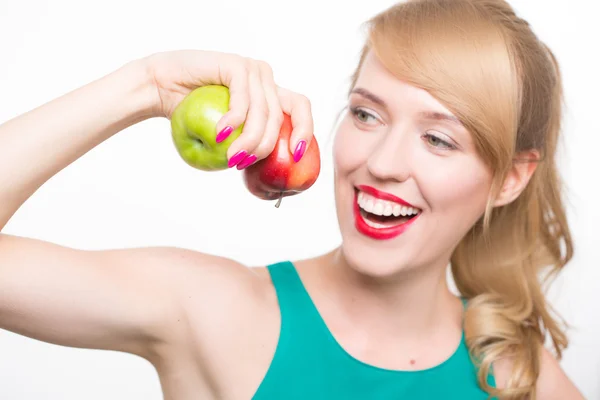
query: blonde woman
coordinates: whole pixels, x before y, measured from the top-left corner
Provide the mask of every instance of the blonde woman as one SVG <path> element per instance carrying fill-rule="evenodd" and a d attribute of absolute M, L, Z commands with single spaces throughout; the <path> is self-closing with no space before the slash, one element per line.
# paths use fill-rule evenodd
<path fill-rule="evenodd" d="M 503 0 L 417 0 L 397 4 L 369 21 L 369 34 L 349 92 L 347 112 L 339 124 L 334 145 L 336 207 L 343 244 L 319 257 L 250 268 L 228 259 L 177 248 L 141 248 L 86 252 L 24 237 L 4 235 L 0 238 L 0 327 L 37 339 L 67 346 L 125 351 L 148 359 L 157 369 L 166 399 L 487 399 L 577 399 L 582 397 L 556 362 L 568 340 L 543 295 L 537 277 L 545 266 L 559 271 L 573 255 L 554 154 L 561 126 L 561 76 L 553 54 Z M 310 105 L 304 97 L 276 86 L 268 64 L 230 54 L 196 51 L 159 53 L 131 62 L 112 73 L 0 126 L 0 227 L 47 180 L 100 143 L 135 123 L 153 117 L 169 118 L 175 107 L 193 88 L 212 83 L 231 88 L 231 109 L 218 125 L 221 138 L 245 121 L 244 133 L 228 148 L 231 167 L 243 168 L 267 156 L 274 147 L 283 111 L 292 115 L 294 130 L 289 150 L 299 158 L 311 144 L 312 124 Z M 461 296 L 457 298 L 447 287 L 445 272 L 449 262 Z M 558 356 L 541 345 L 547 333 Z"/>

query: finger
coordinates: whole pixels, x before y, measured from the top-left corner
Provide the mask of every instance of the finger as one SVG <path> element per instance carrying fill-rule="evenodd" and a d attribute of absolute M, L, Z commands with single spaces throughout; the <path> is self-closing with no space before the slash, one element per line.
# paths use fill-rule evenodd
<path fill-rule="evenodd" d="M 260 72 L 256 63 L 251 61 L 249 69 L 248 78 L 249 97 L 250 99 L 247 116 L 241 135 L 233 142 L 228 150 L 228 157 L 230 161 L 229 167 L 240 164 L 244 166 L 248 166 L 257 160 L 257 156 L 253 153 L 260 142 L 264 132 L 269 112 L 264 92 L 261 86 Z M 242 152 L 246 153 L 245 159 L 240 160 L 231 160 L 235 157 L 239 157 Z"/>
<path fill-rule="evenodd" d="M 278 139 L 283 119 L 283 112 L 281 108 L 277 91 L 277 87 L 274 81 L 273 73 L 271 68 L 266 62 L 259 62 L 259 66 L 261 82 L 264 92 L 266 102 L 269 111 L 264 133 L 260 142 L 257 146 L 254 152 L 258 160 L 265 158 L 272 152 Z"/>
<path fill-rule="evenodd" d="M 217 133 L 216 142 L 219 143 L 223 141 L 236 129 L 243 124 L 247 116 L 249 107 L 249 87 L 247 66 L 241 62 L 230 65 L 227 70 L 222 73 L 225 75 L 220 78 L 224 85 L 228 87 L 230 96 L 229 103 L 229 109 L 217 124 Z"/>
<path fill-rule="evenodd" d="M 292 131 L 290 139 L 290 151 L 293 155 L 294 162 L 298 162 L 301 159 L 310 145 L 313 137 L 314 127 L 311 104 L 307 97 L 290 91 L 283 88 L 278 88 L 279 100 L 284 112 L 290 115 L 292 124 Z"/>

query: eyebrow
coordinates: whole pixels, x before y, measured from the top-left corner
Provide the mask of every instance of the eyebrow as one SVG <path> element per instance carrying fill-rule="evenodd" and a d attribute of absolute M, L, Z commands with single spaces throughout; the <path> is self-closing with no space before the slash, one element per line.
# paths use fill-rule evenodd
<path fill-rule="evenodd" d="M 462 122 L 455 116 L 447 113 L 437 112 L 426 111 L 424 112 L 420 112 L 419 114 L 422 118 L 436 121 L 449 122 L 463 127 Z"/>
<path fill-rule="evenodd" d="M 359 88 L 354 88 L 351 92 L 351 93 L 355 93 L 365 98 L 370 101 L 383 107 L 387 107 L 386 103 L 379 97 L 367 90 L 363 88 L 357 87 Z"/>
<path fill-rule="evenodd" d="M 442 112 L 434 111 L 423 111 L 418 114 L 420 118 L 436 121 L 449 122 L 458 125 L 462 127 L 464 126 L 461 122 L 456 116 Z M 384 100 L 367 90 L 363 88 L 358 87 L 353 89 L 350 93 L 355 93 L 365 98 L 370 101 L 383 107 L 388 108 Z"/>

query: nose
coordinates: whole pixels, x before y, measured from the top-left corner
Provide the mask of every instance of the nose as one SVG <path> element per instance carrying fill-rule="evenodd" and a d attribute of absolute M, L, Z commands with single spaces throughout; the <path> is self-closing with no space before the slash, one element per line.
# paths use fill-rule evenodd
<path fill-rule="evenodd" d="M 407 180 L 410 176 L 410 150 L 405 135 L 399 132 L 388 131 L 373 149 L 367 160 L 367 169 L 374 177 L 380 180 L 393 180 L 401 182 Z"/>

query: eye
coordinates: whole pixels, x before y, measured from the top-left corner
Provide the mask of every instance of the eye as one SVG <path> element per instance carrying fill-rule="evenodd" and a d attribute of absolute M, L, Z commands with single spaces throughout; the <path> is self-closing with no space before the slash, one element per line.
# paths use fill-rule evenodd
<path fill-rule="evenodd" d="M 444 140 L 440 137 L 431 133 L 427 133 L 423 135 L 424 140 L 426 140 L 427 144 L 435 148 L 445 150 L 452 150 L 456 149 L 456 146 Z"/>
<path fill-rule="evenodd" d="M 379 121 L 378 120 L 376 116 L 360 107 L 352 107 L 351 106 L 350 111 L 356 120 L 358 120 L 360 123 L 367 124 Z"/>

